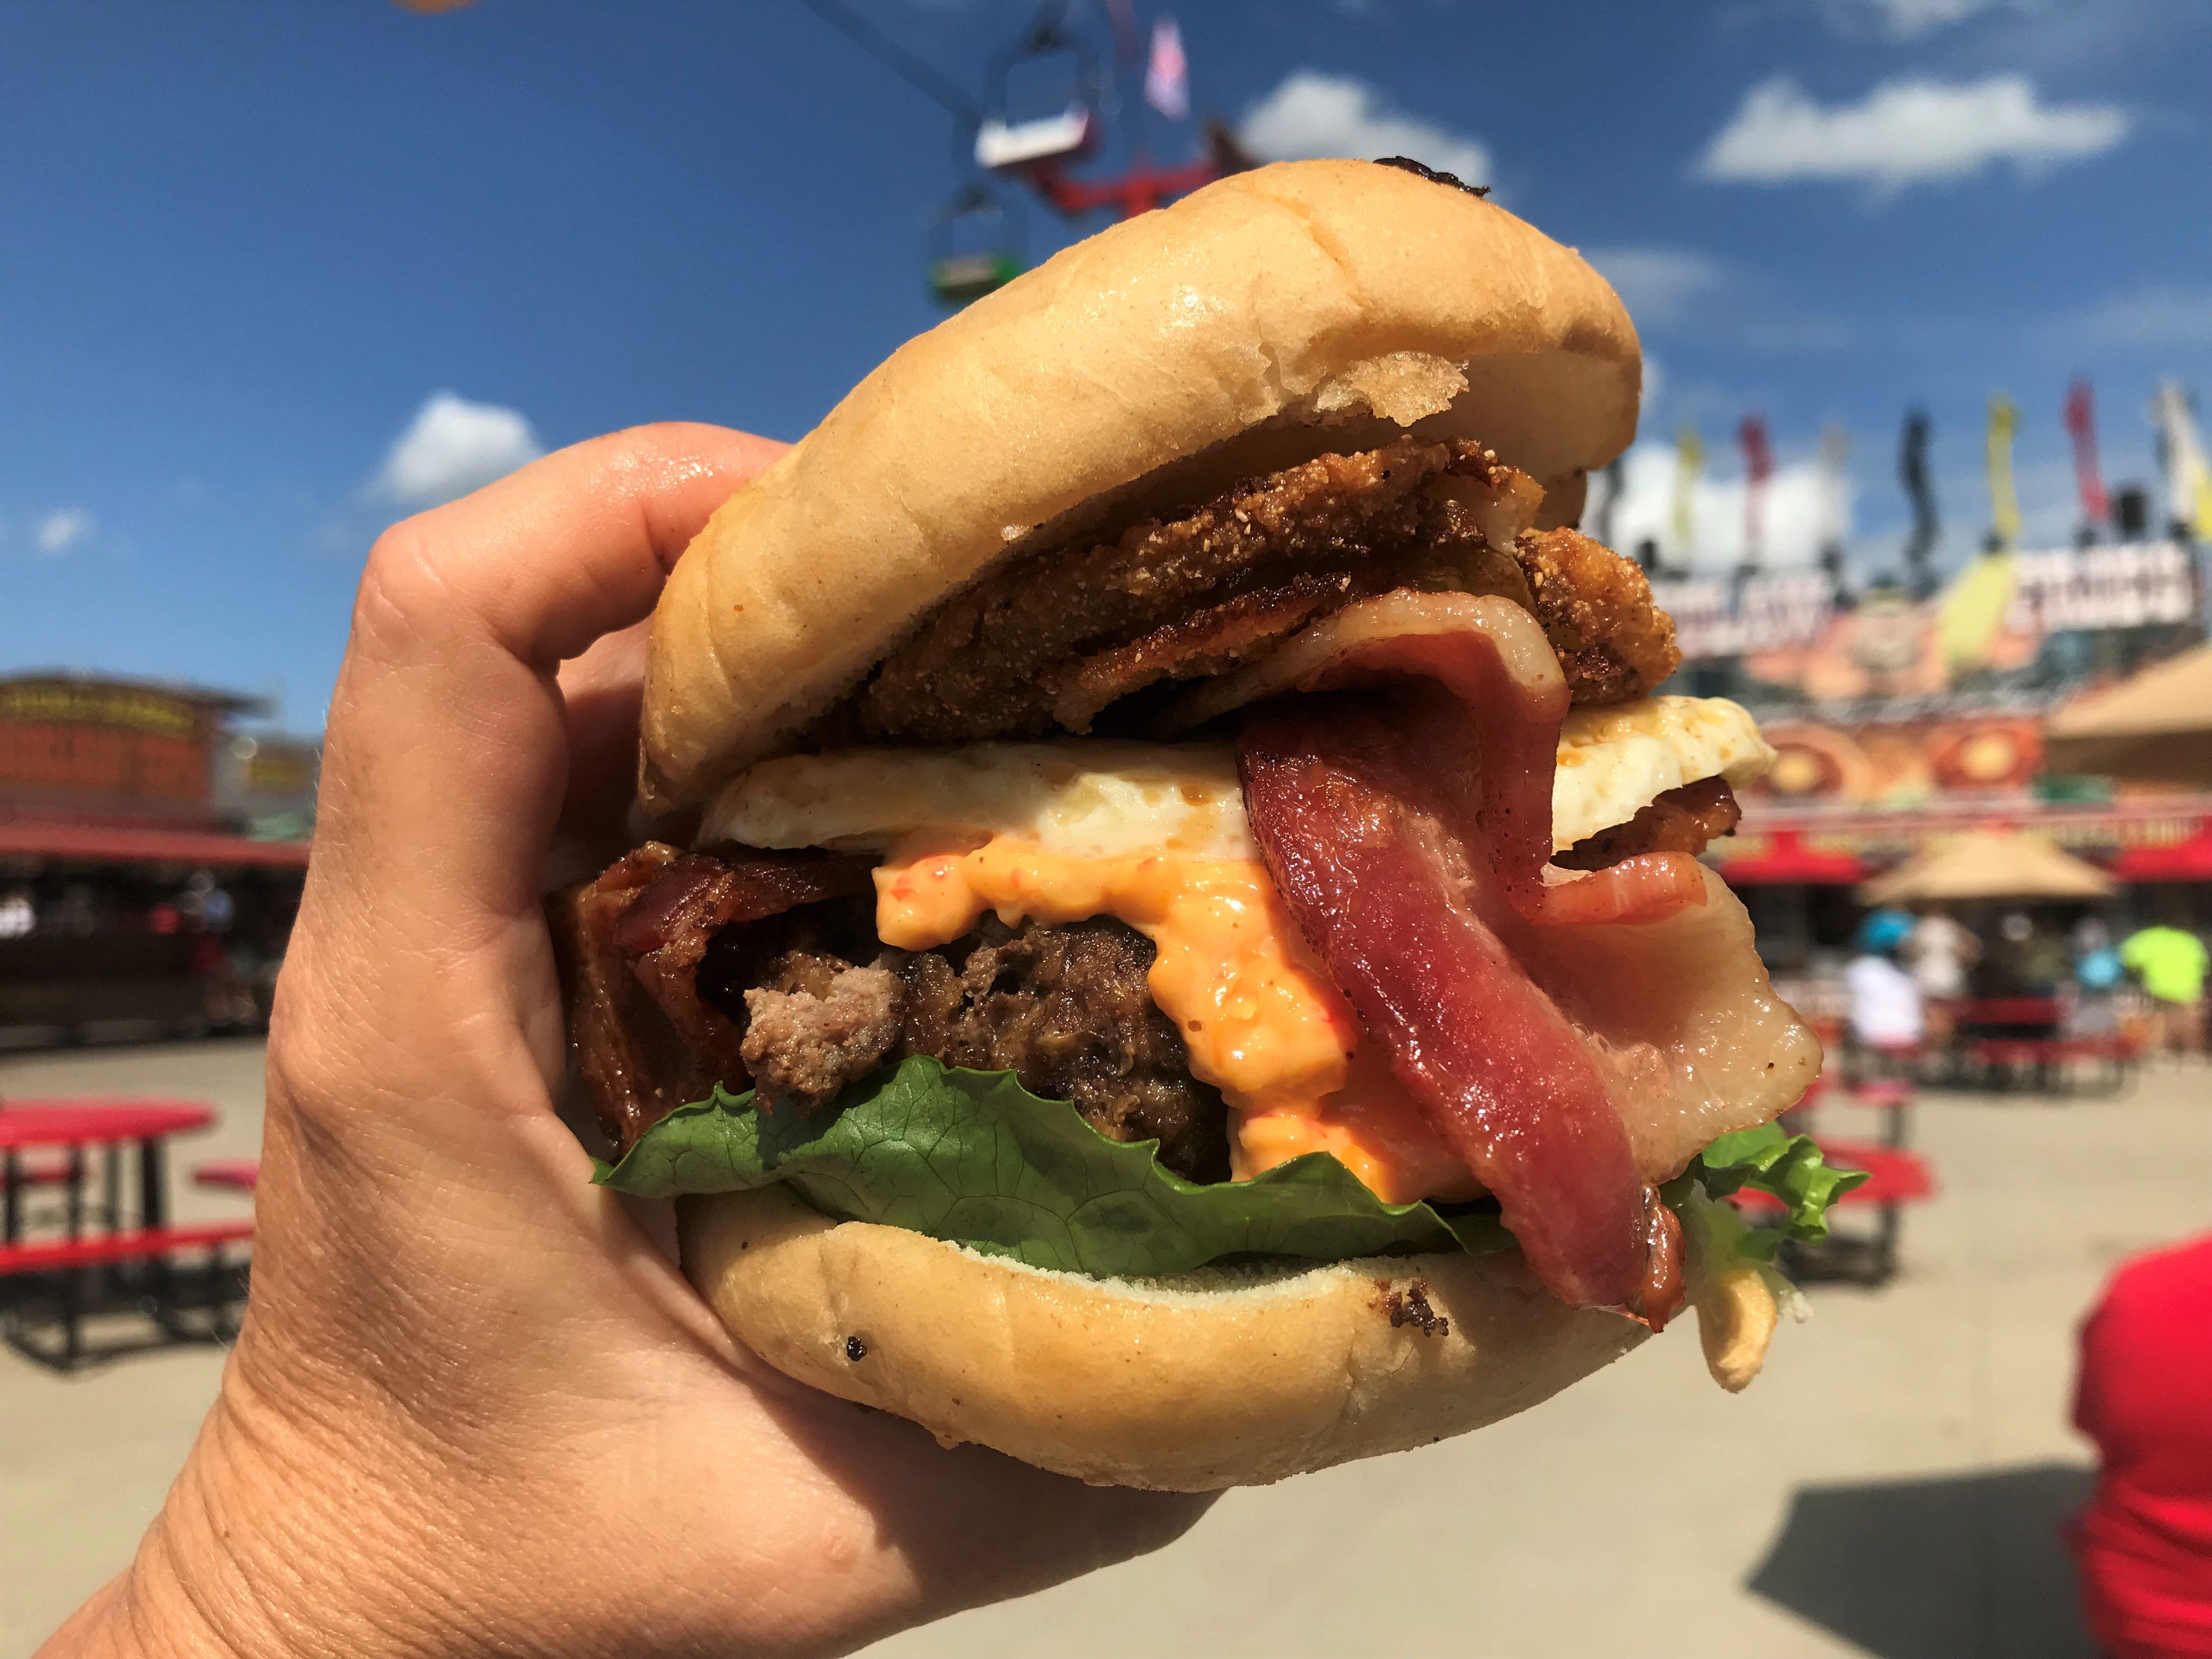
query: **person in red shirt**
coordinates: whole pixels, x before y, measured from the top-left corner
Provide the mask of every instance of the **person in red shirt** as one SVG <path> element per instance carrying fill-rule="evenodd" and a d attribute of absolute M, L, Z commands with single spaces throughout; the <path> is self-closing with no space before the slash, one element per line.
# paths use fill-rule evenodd
<path fill-rule="evenodd" d="M 2212 1659 L 2212 1234 L 2184 1245 L 2138 1256 L 2118 1269 L 2083 1327 L 2074 1422 L 2099 1447 L 2102 1465 L 2092 1500 L 2069 1528 L 2089 1630 L 2110 1659 Z"/>

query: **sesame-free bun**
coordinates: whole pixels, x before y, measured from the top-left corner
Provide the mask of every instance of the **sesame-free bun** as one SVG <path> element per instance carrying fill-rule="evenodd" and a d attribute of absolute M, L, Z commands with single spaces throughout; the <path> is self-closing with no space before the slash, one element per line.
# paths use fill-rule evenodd
<path fill-rule="evenodd" d="M 642 785 L 652 807 L 699 802 L 731 772 L 772 754 L 855 685 L 929 608 L 1009 559 L 1206 497 L 1237 477 L 1388 441 L 1402 432 L 1477 438 L 1547 486 L 1547 523 L 1578 516 L 1584 472 L 1622 452 L 1633 435 L 1641 372 L 1638 337 L 1617 296 L 1588 263 L 1509 213 L 1454 185 L 1362 161 L 1282 163 L 1233 176 L 1080 242 L 902 347 L 852 391 L 811 433 L 719 509 L 679 562 L 655 614 L 646 688 Z"/>
<path fill-rule="evenodd" d="M 1515 1255 L 1380 1257 L 1297 1269 L 1215 1268 L 1164 1280 L 1103 1280 L 1034 1268 L 890 1226 L 831 1220 L 777 1187 L 680 1201 L 683 1269 L 734 1334 L 768 1364 L 816 1389 L 916 1421 L 947 1444 L 972 1441 L 1089 1483 L 1191 1492 L 1269 1482 L 1353 1459 L 1413 1448 L 1480 1427 L 1534 1405 L 1620 1356 L 1648 1334 L 1621 1314 L 1569 1308 L 1539 1286 Z"/>

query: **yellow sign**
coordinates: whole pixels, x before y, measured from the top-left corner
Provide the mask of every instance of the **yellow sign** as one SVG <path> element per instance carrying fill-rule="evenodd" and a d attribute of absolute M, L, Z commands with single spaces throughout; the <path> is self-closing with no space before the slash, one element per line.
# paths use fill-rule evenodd
<path fill-rule="evenodd" d="M 63 723 L 116 726 L 165 737 L 190 738 L 198 732 L 198 713 L 190 702 L 138 688 L 55 679 L 0 684 L 0 718 Z"/>

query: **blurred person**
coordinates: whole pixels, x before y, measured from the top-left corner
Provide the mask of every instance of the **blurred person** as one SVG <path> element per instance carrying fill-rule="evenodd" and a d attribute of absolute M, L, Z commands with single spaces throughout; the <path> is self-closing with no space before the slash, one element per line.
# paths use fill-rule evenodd
<path fill-rule="evenodd" d="M 960 1608 L 1024 1593 L 1160 1547 L 1194 1522 L 1208 1498 L 1085 1486 L 790 1382 L 732 1339 L 623 1200 L 592 1182 L 592 1158 L 556 1109 L 567 1058 L 543 892 L 620 853 L 635 787 L 644 628 L 667 570 L 712 511 L 783 446 L 716 428 L 669 425 L 577 445 L 385 532 L 368 561 L 330 720 L 315 853 L 276 997 L 249 1305 L 210 1414 L 133 1561 L 49 1641 L 48 1656 L 532 1655 L 537 1659 L 839 1653 Z"/>
<path fill-rule="evenodd" d="M 1877 911 L 1861 926 L 1858 952 L 1844 969 L 1844 979 L 1849 1001 L 1847 1073 L 1855 1078 L 1869 1074 L 1894 1074 L 1905 1069 L 1918 1048 L 1924 1034 L 1924 1012 L 1920 986 L 1898 959 L 1914 927 L 1913 918 L 1901 912 Z"/>
<path fill-rule="evenodd" d="M 2207 948 L 2194 933 L 2162 921 L 2133 933 L 2119 947 L 2120 962 L 2152 1001 L 2158 1047 L 2164 1052 L 2185 1055 L 2200 1054 L 2203 1046 L 2203 989 L 2208 967 Z"/>
<path fill-rule="evenodd" d="M 2098 1447 L 2101 1466 L 2092 1499 L 2066 1531 L 2080 1572 L 2085 1620 L 2106 1659 L 2212 1659 L 2212 1234 L 2188 1243 L 2137 1257 L 2119 1267 L 2081 1329 L 2074 1422 Z"/>
<path fill-rule="evenodd" d="M 1924 1000 L 1954 1000 L 1966 995 L 1968 969 L 1982 957 L 1982 945 L 1975 934 L 1946 911 L 1932 908 L 1915 922 L 1905 945 L 1905 955 Z"/>
<path fill-rule="evenodd" d="M 2102 918 L 2092 914 L 2082 918 L 2075 927 L 2070 939 L 2074 955 L 2074 1008 L 2069 1022 L 2070 1034 L 2079 1036 L 2109 1036 L 2118 1030 L 2118 994 L 2125 981 L 2125 972 L 2110 929 Z"/>

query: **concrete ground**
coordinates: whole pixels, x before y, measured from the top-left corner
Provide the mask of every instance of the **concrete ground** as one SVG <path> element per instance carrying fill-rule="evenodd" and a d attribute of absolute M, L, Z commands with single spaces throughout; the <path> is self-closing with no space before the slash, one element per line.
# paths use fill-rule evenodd
<path fill-rule="evenodd" d="M 2066 1425 L 2074 1327 L 2112 1267 L 2128 1254 L 2212 1226 L 2212 1073 L 2160 1069 L 2117 1102 L 1929 1097 L 1913 1127 L 1943 1190 L 1906 1221 L 1904 1273 L 1881 1291 L 1816 1285 L 1813 1322 L 1783 1330 L 1765 1376 L 1736 1399 L 1706 1382 L 1688 1324 L 1546 1406 L 1470 1438 L 1228 1497 L 1192 1536 L 1161 1555 L 880 1644 L 875 1659 L 1267 1653 L 1273 1659 L 1358 1653 L 1782 1658 L 1872 1653 L 1894 1659 L 2092 1659 L 2054 1528 L 2087 1490 L 2087 1451 Z M 88 1590 L 123 1564 L 181 1458 L 216 1381 L 221 1355 L 204 1348 L 130 1355 L 67 1380 L 0 1354 L 0 1656 L 23 1654 Z M 0 1060 L 0 1095 L 142 1091 L 207 1097 L 222 1109 L 221 1127 L 180 1147 L 178 1164 L 253 1148 L 258 1128 L 259 1049 L 249 1042 L 213 1042 Z M 180 1213 L 227 1214 L 240 1200 L 179 1188 Z M 1824 1109 L 1824 1128 L 1863 1135 L 1847 1109 Z"/>

